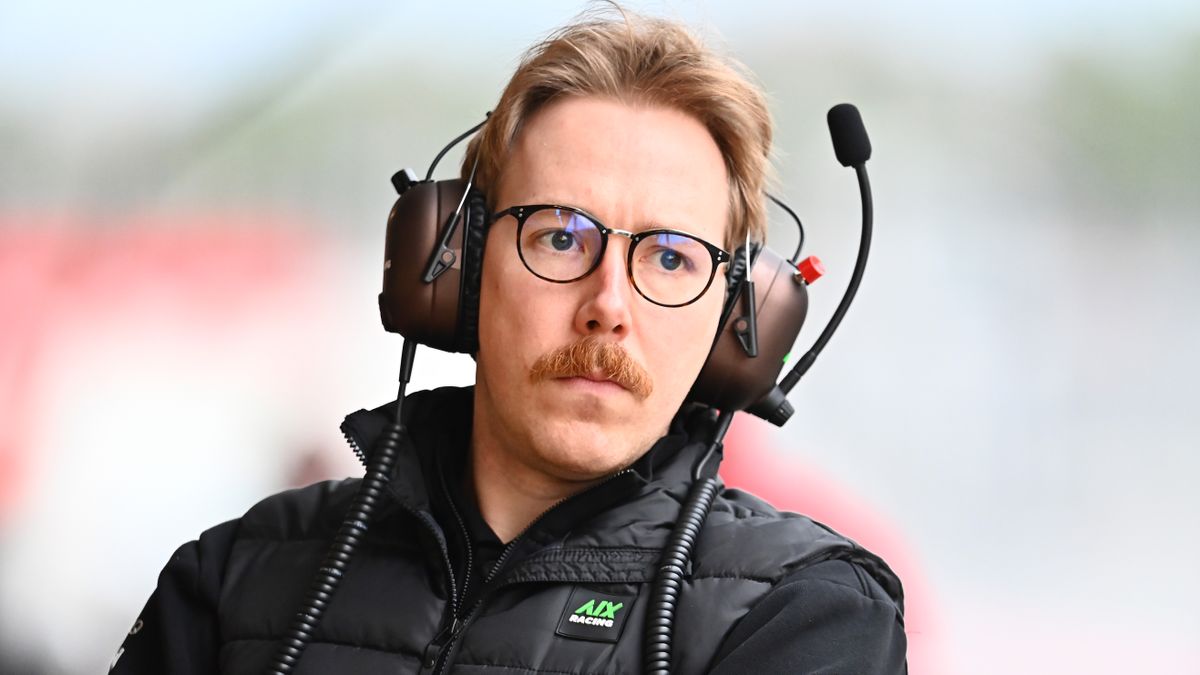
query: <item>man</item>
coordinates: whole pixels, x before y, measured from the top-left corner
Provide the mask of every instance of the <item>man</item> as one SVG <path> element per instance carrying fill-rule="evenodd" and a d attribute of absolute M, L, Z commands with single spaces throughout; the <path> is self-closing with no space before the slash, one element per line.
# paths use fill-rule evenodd
<path fill-rule="evenodd" d="M 403 402 L 408 434 L 369 527 L 294 672 L 641 673 L 650 592 L 662 553 L 708 440 L 707 415 L 684 401 L 708 355 L 726 293 L 726 251 L 766 234 L 762 192 L 772 131 L 762 94 L 677 24 L 626 15 L 570 25 L 527 54 L 480 135 L 471 142 L 463 167 L 487 196 L 489 213 L 479 304 L 477 385 L 472 389 L 443 389 L 411 396 Z M 899 583 L 881 560 L 821 526 L 732 489 L 717 496 L 686 572 L 674 620 L 673 673 L 894 673 L 906 671 Z M 258 673 L 267 668 L 359 483 L 345 480 L 270 497 L 241 518 L 210 530 L 175 554 L 115 663 L 115 672 Z M 349 416 L 342 428 L 355 447 L 370 448 L 395 410 L 396 403 Z"/>

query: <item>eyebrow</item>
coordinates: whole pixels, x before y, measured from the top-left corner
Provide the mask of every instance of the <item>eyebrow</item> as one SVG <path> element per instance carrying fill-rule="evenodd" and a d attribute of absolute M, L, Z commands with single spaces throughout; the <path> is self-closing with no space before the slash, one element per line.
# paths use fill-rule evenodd
<path fill-rule="evenodd" d="M 527 201 L 520 201 L 513 204 L 513 206 L 544 205 L 549 205 L 567 207 L 580 211 L 607 227 L 635 233 L 654 230 L 670 230 L 687 234 L 699 238 L 707 240 L 705 236 L 687 228 L 674 226 L 658 221 L 653 220 L 643 226 L 628 229 L 611 225 L 609 221 L 598 216 L 590 209 L 568 200 L 552 199 L 538 199 L 534 198 Z M 716 244 L 721 247 L 723 242 Z"/>

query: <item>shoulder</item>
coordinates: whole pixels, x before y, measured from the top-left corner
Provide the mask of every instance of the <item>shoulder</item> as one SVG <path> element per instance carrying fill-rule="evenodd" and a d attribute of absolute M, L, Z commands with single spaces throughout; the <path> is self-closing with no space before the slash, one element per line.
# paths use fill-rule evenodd
<path fill-rule="evenodd" d="M 319 538 L 336 528 L 359 481 L 355 478 L 339 481 L 328 481 L 271 495 L 250 508 L 242 517 L 227 521 L 206 530 L 195 539 L 179 547 L 168 562 L 163 575 L 183 575 L 212 581 L 219 578 L 227 559 L 239 541 L 260 539 L 277 540 Z"/>
<path fill-rule="evenodd" d="M 779 511 L 766 502 L 747 492 L 735 489 L 724 489 L 717 497 L 707 520 L 701 546 L 706 558 L 734 563 L 746 571 L 758 570 L 775 580 L 808 563 L 854 549 L 855 543 L 831 529 L 803 515 Z"/>
<path fill-rule="evenodd" d="M 344 479 L 319 482 L 305 487 L 280 492 L 263 499 L 248 510 L 239 520 L 239 538 L 282 539 L 301 539 L 325 535 L 337 528 L 362 479 Z"/>
<path fill-rule="evenodd" d="M 800 514 L 779 511 L 763 500 L 743 490 L 726 489 L 716 498 L 699 545 L 697 573 L 718 576 L 736 576 L 760 580 L 773 586 L 803 580 L 840 584 L 848 588 L 862 586 L 864 596 L 885 598 L 902 612 L 903 594 L 900 581 L 882 559 L 831 528 Z"/>
<path fill-rule="evenodd" d="M 694 573 L 699 576 L 733 576 L 758 583 L 762 591 L 725 637 L 712 663 L 714 675 L 741 673 L 843 672 L 900 674 L 906 672 L 906 640 L 903 615 L 903 591 L 899 580 L 883 560 L 827 526 L 799 514 L 779 511 L 754 495 L 738 490 L 724 490 L 716 501 L 699 544 Z"/>

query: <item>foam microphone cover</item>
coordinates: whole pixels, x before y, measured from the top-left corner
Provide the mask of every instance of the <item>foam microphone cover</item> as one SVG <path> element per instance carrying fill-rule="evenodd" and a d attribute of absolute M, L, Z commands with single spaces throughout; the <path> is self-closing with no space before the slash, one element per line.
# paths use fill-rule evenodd
<path fill-rule="evenodd" d="M 844 166 L 848 167 L 862 165 L 870 158 L 872 149 L 860 113 L 856 107 L 846 102 L 835 106 L 828 111 L 827 119 L 837 159 Z"/>

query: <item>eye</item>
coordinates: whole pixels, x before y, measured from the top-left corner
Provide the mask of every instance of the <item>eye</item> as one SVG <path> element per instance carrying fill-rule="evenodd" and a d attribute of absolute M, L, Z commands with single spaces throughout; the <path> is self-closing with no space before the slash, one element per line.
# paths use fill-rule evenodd
<path fill-rule="evenodd" d="M 655 254 L 657 257 L 657 264 L 665 270 L 670 271 L 676 271 L 680 266 L 685 264 L 686 260 L 684 256 L 678 251 L 670 249 L 662 249 Z"/>
<path fill-rule="evenodd" d="M 557 230 L 545 234 L 551 247 L 558 251 L 567 251 L 575 245 L 575 238 L 574 234 L 565 230 Z"/>
<path fill-rule="evenodd" d="M 580 233 L 569 228 L 550 227 L 541 229 L 529 234 L 527 240 L 537 248 L 549 255 L 582 253 L 589 249 L 588 243 Z"/>
<path fill-rule="evenodd" d="M 534 212 L 528 219 L 523 239 L 527 246 L 527 253 L 536 249 L 541 251 L 546 255 L 574 255 L 585 254 L 593 251 L 599 237 L 596 226 L 586 218 L 576 213 L 562 209 L 545 209 Z"/>
<path fill-rule="evenodd" d="M 646 270 L 662 274 L 681 275 L 690 275 L 697 272 L 699 256 L 703 253 L 696 241 L 689 237 L 671 233 L 662 233 L 645 240 L 642 245 L 646 250 L 641 256 L 641 264 L 646 266 Z"/>

